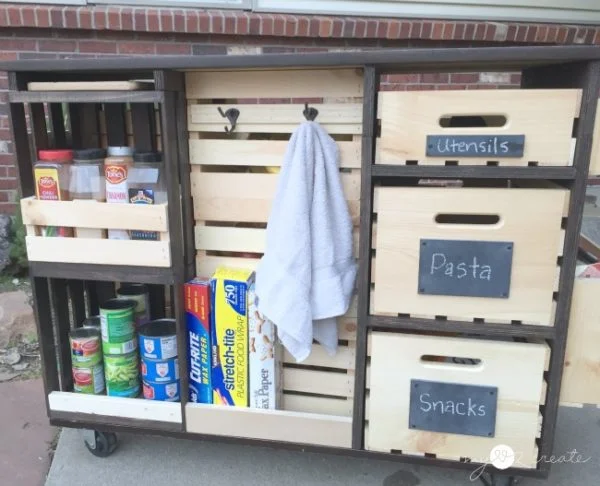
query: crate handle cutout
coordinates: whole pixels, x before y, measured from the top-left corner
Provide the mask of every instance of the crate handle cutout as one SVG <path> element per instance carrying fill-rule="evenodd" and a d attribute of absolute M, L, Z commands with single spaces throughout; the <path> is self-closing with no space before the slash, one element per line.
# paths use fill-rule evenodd
<path fill-rule="evenodd" d="M 441 355 L 426 354 L 420 356 L 420 361 L 424 366 L 429 367 L 456 369 L 467 371 L 482 371 L 484 366 L 482 360 L 477 358 L 460 357 Z"/>
<path fill-rule="evenodd" d="M 501 221 L 500 215 L 494 214 L 470 214 L 448 213 L 439 213 L 435 215 L 435 222 L 442 225 L 482 225 L 497 226 Z"/>
<path fill-rule="evenodd" d="M 499 127 L 505 127 L 508 121 L 505 115 L 496 114 L 492 115 L 444 115 L 439 118 L 439 125 L 443 128 L 476 128 Z"/>

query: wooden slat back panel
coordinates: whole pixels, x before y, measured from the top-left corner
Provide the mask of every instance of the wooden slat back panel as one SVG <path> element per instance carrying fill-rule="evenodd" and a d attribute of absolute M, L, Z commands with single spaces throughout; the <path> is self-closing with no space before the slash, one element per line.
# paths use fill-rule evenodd
<path fill-rule="evenodd" d="M 267 223 L 289 137 L 303 120 L 304 101 L 320 111 L 316 120 L 336 139 L 340 154 L 340 175 L 355 228 L 354 237 L 357 251 L 360 198 L 361 136 L 362 130 L 362 73 L 353 69 L 338 70 L 297 70 L 251 71 L 240 73 L 191 72 L 186 74 L 192 198 L 194 207 L 197 276 L 211 276 L 219 265 L 255 269 L 264 250 Z M 286 352 L 282 354 L 282 379 L 283 399 L 281 405 L 285 410 L 351 417 L 352 408 L 357 326 L 356 298 L 346 315 L 338 319 L 339 349 L 335 356 L 329 356 L 320 345 L 313 346 L 313 352 L 307 360 L 299 364 Z M 235 131 L 229 135 L 223 130 L 230 123 L 218 112 L 218 106 L 225 110 L 234 107 L 241 110 Z"/>
<path fill-rule="evenodd" d="M 466 165 L 485 164 L 489 161 L 496 161 L 499 165 L 526 166 L 531 162 L 541 165 L 571 166 L 571 142 L 574 119 L 578 117 L 581 99 L 581 90 L 480 90 L 476 91 L 431 91 L 383 92 L 379 94 L 379 101 L 381 121 L 381 137 L 378 144 L 376 163 L 402 165 L 409 161 L 416 161 L 420 164 L 431 165 L 444 165 L 447 159 Z M 501 158 L 490 155 L 479 157 L 463 157 L 453 154 L 443 157 L 427 157 L 426 152 L 426 135 L 525 135 L 524 155 L 519 158 Z M 439 125 L 442 118 L 453 116 L 506 117 L 506 125 L 493 127 L 450 128 Z"/>

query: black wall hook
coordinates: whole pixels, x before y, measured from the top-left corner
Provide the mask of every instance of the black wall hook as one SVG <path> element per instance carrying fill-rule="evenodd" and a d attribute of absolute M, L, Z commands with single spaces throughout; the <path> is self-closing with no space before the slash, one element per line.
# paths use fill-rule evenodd
<path fill-rule="evenodd" d="M 227 118 L 230 123 L 231 127 L 224 126 L 225 132 L 230 133 L 234 131 L 236 127 L 237 120 L 240 114 L 239 110 L 235 108 L 229 108 L 224 112 L 221 107 L 217 107 L 218 111 L 222 117 Z"/>
<path fill-rule="evenodd" d="M 303 114 L 306 120 L 309 121 L 314 121 L 318 115 L 319 113 L 317 109 L 308 106 L 308 103 L 305 103 L 305 109 L 303 110 Z"/>

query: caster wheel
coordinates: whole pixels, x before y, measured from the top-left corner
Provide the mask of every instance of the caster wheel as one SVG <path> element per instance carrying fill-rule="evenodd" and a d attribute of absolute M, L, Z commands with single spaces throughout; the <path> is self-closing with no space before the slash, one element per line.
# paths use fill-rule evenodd
<path fill-rule="evenodd" d="M 516 486 L 518 483 L 518 478 L 514 476 L 499 476 L 492 474 L 487 474 L 480 477 L 481 482 L 486 486 Z"/>
<path fill-rule="evenodd" d="M 98 457 L 104 458 L 111 455 L 117 447 L 118 443 L 116 434 L 112 433 L 96 431 L 91 431 L 90 437 L 83 438 L 85 445 L 89 452 Z"/>

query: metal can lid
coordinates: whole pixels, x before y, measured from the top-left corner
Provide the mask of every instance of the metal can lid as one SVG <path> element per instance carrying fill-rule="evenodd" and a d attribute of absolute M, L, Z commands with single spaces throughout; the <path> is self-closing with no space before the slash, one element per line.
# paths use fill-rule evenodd
<path fill-rule="evenodd" d="M 134 162 L 139 163 L 158 163 L 163 162 L 162 153 L 158 152 L 136 152 L 133 156 Z"/>
<path fill-rule="evenodd" d="M 101 316 L 97 315 L 95 316 L 90 316 L 88 317 L 82 322 L 81 327 L 87 327 L 98 328 L 98 330 L 101 326 Z"/>
<path fill-rule="evenodd" d="M 106 301 L 100 306 L 100 310 L 109 310 L 107 311 L 116 310 L 123 310 L 131 308 L 135 308 L 137 306 L 137 302 L 134 300 L 113 298 Z"/>
<path fill-rule="evenodd" d="M 76 161 L 80 161 L 84 162 L 89 161 L 95 161 L 100 159 L 104 159 L 106 156 L 106 150 L 102 148 L 89 148 L 85 149 L 78 149 L 73 151 L 73 159 Z"/>
<path fill-rule="evenodd" d="M 73 157 L 73 151 L 68 149 L 48 149 L 46 150 L 38 150 L 38 156 L 40 161 L 49 161 L 59 163 L 67 163 L 72 161 Z"/>
<path fill-rule="evenodd" d="M 125 146 L 109 146 L 107 150 L 108 156 L 132 156 L 135 150 L 131 147 Z"/>
<path fill-rule="evenodd" d="M 138 328 L 138 333 L 140 336 L 151 337 L 162 337 L 174 335 L 176 334 L 176 323 L 175 319 L 164 318 L 166 319 L 160 319 L 149 322 L 143 325 Z"/>
<path fill-rule="evenodd" d="M 83 327 L 74 329 L 70 331 L 70 335 L 71 339 L 78 339 L 95 337 L 100 338 L 99 330 L 90 326 L 86 326 L 88 327 Z"/>

